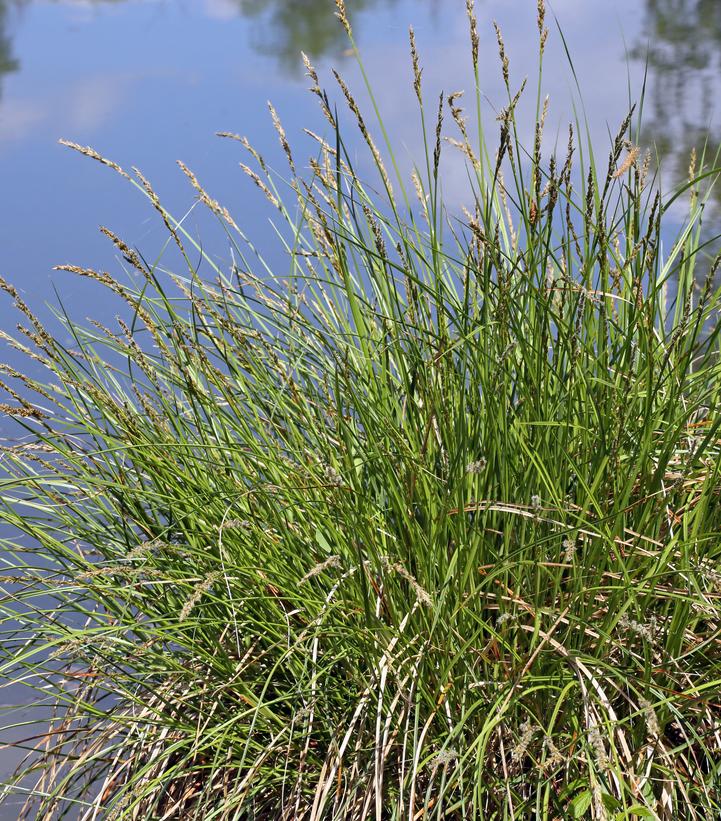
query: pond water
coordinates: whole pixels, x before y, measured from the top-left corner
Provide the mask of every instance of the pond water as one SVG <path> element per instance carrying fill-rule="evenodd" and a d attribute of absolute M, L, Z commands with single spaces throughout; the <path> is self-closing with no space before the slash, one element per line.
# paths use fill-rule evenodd
<path fill-rule="evenodd" d="M 0 0 L 0 177 L 4 199 L 0 229 L 0 271 L 36 308 L 56 300 L 56 289 L 76 317 L 104 312 L 96 291 L 72 275 L 51 271 L 54 264 L 70 262 L 114 270 L 113 250 L 96 229 L 102 223 L 148 253 L 164 240 L 162 225 L 137 192 L 107 170 L 58 144 L 60 136 L 92 147 L 126 167 L 140 166 L 172 212 L 182 214 L 192 202 L 192 191 L 174 161 L 186 160 L 213 195 L 230 207 L 241 227 L 261 245 L 273 237 L 255 191 L 238 167 L 243 149 L 213 136 L 218 129 L 243 133 L 272 160 L 280 158 L 265 101 L 272 98 L 292 139 L 301 138 L 304 125 L 321 131 L 324 123 L 309 94 L 299 53 L 306 50 L 330 85 L 329 66 L 338 66 L 356 92 L 361 83 L 330 0 Z M 721 4 L 715 0 L 638 0 L 633 4 L 602 0 L 559 0 L 551 5 L 567 38 L 595 141 L 604 149 L 628 108 L 628 99 L 640 93 L 646 58 L 649 79 L 645 113 L 647 136 L 659 148 L 668 178 L 677 179 L 685 174 L 690 147 L 713 130 L 713 102 L 721 93 Z M 469 87 L 465 0 L 348 0 L 353 24 L 393 138 L 411 157 L 419 142 L 406 44 L 408 23 L 414 23 L 424 63 L 424 80 L 430 89 Z M 497 18 L 504 29 L 514 81 L 536 74 L 535 0 L 477 0 L 485 92 L 491 102 L 503 104 L 492 20 Z M 572 115 L 573 78 L 553 21 L 543 85 L 551 97 L 551 124 L 564 140 L 565 124 Z M 463 176 L 450 174 L 445 195 L 462 197 Z M 7 300 L 1 300 L 0 326 L 15 325 Z"/>
<path fill-rule="evenodd" d="M 272 99 L 291 138 L 303 145 L 303 126 L 322 131 L 324 123 L 307 88 L 299 51 L 307 52 L 331 87 L 330 66 L 337 66 L 354 90 L 360 90 L 359 73 L 328 0 L 0 0 L 0 178 L 3 202 L 0 223 L 0 271 L 44 317 L 59 297 L 76 320 L 91 315 L 106 321 L 118 308 L 102 301 L 89 283 L 51 268 L 67 262 L 119 272 L 112 248 L 96 229 L 104 224 L 152 257 L 165 240 L 164 227 L 142 197 L 112 172 L 57 144 L 61 137 L 92 147 L 126 167 L 141 167 L 172 212 L 183 215 L 193 201 L 193 193 L 175 162 L 181 158 L 196 172 L 211 194 L 228 206 L 243 229 L 260 246 L 273 247 L 273 232 L 255 189 L 239 168 L 241 146 L 213 136 L 220 129 L 244 134 L 274 163 L 282 160 L 265 102 Z M 557 0 L 549 6 L 563 30 L 575 68 L 594 142 L 603 150 L 628 110 L 628 99 L 638 97 L 647 65 L 646 141 L 656 145 L 668 183 L 679 182 L 686 173 L 690 149 L 709 136 L 714 149 L 720 138 L 713 100 L 721 99 L 721 2 L 717 0 Z M 468 37 L 464 0 L 347 0 L 353 25 L 392 138 L 408 165 L 420 147 L 407 46 L 407 24 L 414 23 L 428 90 L 470 88 Z M 536 0 L 477 0 L 484 90 L 491 102 L 503 105 L 493 19 L 503 27 L 514 82 L 536 75 Z M 578 92 L 553 18 L 543 85 L 551 97 L 550 131 L 563 140 Z M 450 202 L 463 202 L 463 173 L 449 169 L 445 193 Z M 0 329 L 11 330 L 17 321 L 7 299 L 0 300 Z M 7 750 L 0 752 L 0 781 L 17 754 Z M 0 808 L 0 818 L 16 818 L 11 809 Z M 0 690 L 0 703 L 14 700 Z M 222 260 L 224 247 L 210 250 Z"/>

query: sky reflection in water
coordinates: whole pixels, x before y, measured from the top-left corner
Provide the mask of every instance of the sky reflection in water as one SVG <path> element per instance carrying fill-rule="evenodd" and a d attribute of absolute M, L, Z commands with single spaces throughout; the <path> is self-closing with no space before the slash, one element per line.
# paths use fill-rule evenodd
<path fill-rule="evenodd" d="M 128 167 L 135 164 L 145 171 L 175 214 L 183 214 L 192 202 L 191 193 L 174 160 L 183 158 L 259 244 L 272 245 L 272 235 L 255 193 L 238 168 L 239 146 L 220 145 L 213 135 L 218 129 L 242 132 L 273 161 L 280 157 L 264 104 L 272 97 L 290 135 L 302 138 L 302 126 L 324 127 L 305 86 L 299 52 L 305 49 L 323 68 L 338 64 L 356 92 L 360 87 L 357 69 L 345 54 L 346 43 L 331 0 L 111 0 L 60 2 L 44 0 L 0 0 L 0 178 L 3 182 L 4 212 L 0 227 L 0 270 L 35 304 L 55 300 L 51 289 L 56 286 L 78 315 L 104 311 L 92 289 L 67 274 L 51 273 L 52 265 L 70 261 L 90 266 L 113 267 L 112 251 L 95 229 L 102 223 L 152 255 L 164 240 L 158 221 L 136 194 L 101 168 L 57 145 L 59 136 L 90 145 Z M 646 0 L 632 8 L 604 0 L 558 0 L 553 6 L 570 44 L 595 140 L 602 150 L 627 110 L 629 77 L 633 97 L 640 91 L 646 52 L 650 63 L 646 137 L 659 147 L 669 176 L 683 178 L 690 148 L 708 135 L 713 100 L 720 90 L 721 4 L 713 0 Z M 420 148 L 406 45 L 406 27 L 413 21 L 424 58 L 424 80 L 429 91 L 470 86 L 464 0 L 348 0 L 353 23 L 391 133 L 408 167 Z M 492 103 L 503 104 L 491 19 L 498 19 L 505 31 L 514 83 L 535 74 L 535 0 L 510 5 L 500 0 L 478 0 L 485 91 Z M 571 111 L 572 79 L 557 32 L 552 32 L 543 84 L 553 101 L 547 141 L 562 140 Z M 448 163 L 445 194 L 450 203 L 462 204 L 465 176 L 460 162 Z M 12 318 L 5 302 L 0 307 L 0 322 L 4 327 Z M 212 248 L 222 258 L 225 248 Z"/>

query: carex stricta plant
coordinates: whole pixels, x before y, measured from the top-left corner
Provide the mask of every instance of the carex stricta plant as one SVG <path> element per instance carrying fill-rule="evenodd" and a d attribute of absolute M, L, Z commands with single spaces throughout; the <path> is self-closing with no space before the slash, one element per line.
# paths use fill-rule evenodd
<path fill-rule="evenodd" d="M 549 150 L 541 67 L 548 34 L 543 1 L 538 4 L 539 68 L 536 94 L 517 83 L 500 29 L 496 29 L 505 99 L 492 113 L 479 89 L 479 25 L 469 1 L 471 93 L 427 96 L 422 55 L 411 30 L 409 73 L 426 148 L 410 174 L 402 170 L 368 84 L 362 97 L 337 73 L 328 91 L 306 57 L 306 69 L 323 117 L 309 133 L 310 161 L 270 107 L 285 161 L 276 171 L 244 137 L 224 131 L 242 153 L 249 197 L 266 197 L 274 212 L 283 271 L 264 261 L 229 208 L 212 198 L 190 167 L 180 164 L 198 202 L 223 228 L 232 253 L 227 270 L 164 206 L 148 180 L 79 145 L 70 146 L 111 168 L 141 192 L 166 226 L 173 264 L 156 265 L 107 227 L 102 229 L 118 252 L 113 273 L 61 265 L 102 285 L 126 306 L 116 328 L 71 323 L 72 347 L 51 336 L 9 282 L 2 286 L 19 308 L 20 330 L 4 340 L 32 360 L 32 377 L 5 367 L 3 412 L 16 417 L 23 436 L 5 451 L 2 502 L 5 570 L 3 676 L 38 692 L 52 713 L 27 731 L 28 756 L 4 794 L 25 793 L 24 818 L 287 819 L 713 818 L 721 816 L 721 506 L 719 498 L 719 363 L 717 267 L 701 231 L 704 199 L 713 178 L 711 153 L 697 157 L 685 190 L 692 202 L 675 240 L 665 217 L 684 191 L 663 196 L 650 156 L 639 149 L 640 121 L 632 106 L 600 160 L 578 119 Z M 443 206 L 443 163 L 453 155 L 467 166 L 466 208 Z M 536 123 L 529 146 L 520 139 L 519 112 L 530 108 Z M 338 15 L 355 50 L 351 23 L 340 0 Z M 199 256 L 214 276 L 196 274 Z M 357 145 L 368 151 L 361 173 Z"/>

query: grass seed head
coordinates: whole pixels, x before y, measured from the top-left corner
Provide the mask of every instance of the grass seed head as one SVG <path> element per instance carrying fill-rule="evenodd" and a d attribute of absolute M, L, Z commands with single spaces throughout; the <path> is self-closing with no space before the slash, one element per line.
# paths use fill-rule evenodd
<path fill-rule="evenodd" d="M 479 44 L 479 37 L 477 27 L 477 20 L 474 8 L 475 0 L 466 0 L 466 8 L 470 31 L 471 52 L 473 68 L 477 71 L 478 66 Z"/>
<path fill-rule="evenodd" d="M 336 0 L 337 11 L 336 15 L 341 22 L 349 38 L 352 38 L 352 32 L 346 8 L 345 0 Z"/>
<path fill-rule="evenodd" d="M 415 36 L 412 25 L 409 29 L 409 37 L 414 81 L 413 81 L 415 93 L 419 103 L 422 105 L 422 93 L 421 80 L 422 70 L 420 66 L 420 62 L 417 50 Z"/>
<path fill-rule="evenodd" d="M 520 736 L 516 744 L 511 751 L 511 759 L 517 764 L 521 763 L 525 757 L 532 741 L 539 729 L 536 724 L 532 722 L 530 718 L 526 718 L 520 727 Z"/>

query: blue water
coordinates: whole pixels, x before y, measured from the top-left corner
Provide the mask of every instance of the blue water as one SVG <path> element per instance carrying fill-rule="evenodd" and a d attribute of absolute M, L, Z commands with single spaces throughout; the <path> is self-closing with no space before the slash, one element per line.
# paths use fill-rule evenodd
<path fill-rule="evenodd" d="M 70 262 L 114 270 L 113 250 L 96 229 L 102 223 L 151 255 L 165 239 L 161 223 L 136 192 L 109 171 L 57 144 L 60 137 L 91 145 L 126 167 L 140 166 L 172 211 L 182 215 L 193 202 L 192 191 L 174 163 L 185 159 L 213 195 L 229 205 L 241 227 L 260 244 L 272 245 L 272 234 L 253 187 L 237 166 L 243 149 L 213 136 L 218 129 L 243 133 L 274 162 L 282 162 L 265 104 L 272 98 L 291 137 L 312 152 L 312 144 L 302 136 L 303 125 L 322 131 L 324 124 L 306 87 L 299 50 L 309 51 L 330 86 L 329 66 L 338 66 L 356 91 L 360 88 L 356 66 L 343 52 L 346 46 L 330 0 L 149 0 L 145 2 L 53 2 L 0 0 L 0 66 L 10 69 L 0 79 L 0 176 L 3 198 L 0 226 L 0 273 L 19 287 L 34 306 L 54 301 L 56 288 L 76 316 L 103 313 L 97 290 L 72 275 L 51 271 L 54 264 Z M 706 133 L 720 85 L 721 3 L 649 0 L 632 4 L 597 0 L 559 0 L 553 6 L 569 42 L 595 141 L 603 147 L 627 109 L 630 84 L 633 97 L 640 92 L 647 44 L 653 48 L 646 111 L 670 176 L 683 172 L 691 142 L 699 130 Z M 408 163 L 419 147 L 417 119 L 410 83 L 405 28 L 413 21 L 424 63 L 424 80 L 429 91 L 469 86 L 465 0 L 351 1 L 348 7 L 395 144 L 406 146 Z M 503 104 L 491 19 L 498 18 L 504 30 L 514 83 L 535 74 L 535 0 L 513 3 L 478 0 L 483 85 L 491 103 Z M 549 125 L 562 134 L 572 111 L 573 80 L 557 33 L 552 29 L 544 82 L 552 104 Z M 446 197 L 462 200 L 464 180 L 461 165 L 447 174 Z M 0 326 L 15 324 L 5 299 L 1 301 Z"/>

